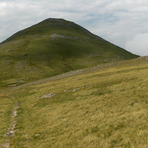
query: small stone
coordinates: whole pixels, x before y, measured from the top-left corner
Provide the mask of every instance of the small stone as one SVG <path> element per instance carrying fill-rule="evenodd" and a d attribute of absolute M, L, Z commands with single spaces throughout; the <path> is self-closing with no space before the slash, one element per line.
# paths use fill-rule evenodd
<path fill-rule="evenodd" d="M 33 136 L 37 137 L 41 135 L 40 134 L 36 134 Z"/>
<path fill-rule="evenodd" d="M 42 95 L 41 99 L 45 98 L 49 98 L 56 95 L 57 94 L 47 94 L 43 96 Z"/>
<path fill-rule="evenodd" d="M 71 90 L 74 92 L 80 90 L 80 88 L 75 88 L 77 89 Z"/>

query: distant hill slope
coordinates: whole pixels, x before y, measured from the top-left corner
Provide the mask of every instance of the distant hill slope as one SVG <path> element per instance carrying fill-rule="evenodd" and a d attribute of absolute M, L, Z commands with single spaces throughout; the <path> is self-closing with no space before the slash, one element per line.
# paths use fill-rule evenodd
<path fill-rule="evenodd" d="M 39 23 L 24 30 L 18 32 L 0 44 L 0 86 L 16 85 L 47 77 L 53 76 L 62 73 L 77 69 L 94 66 L 103 63 L 114 61 L 136 58 L 137 56 L 130 53 L 125 50 L 114 45 L 95 35 L 91 33 L 87 30 L 76 24 L 62 19 L 48 19 Z"/>

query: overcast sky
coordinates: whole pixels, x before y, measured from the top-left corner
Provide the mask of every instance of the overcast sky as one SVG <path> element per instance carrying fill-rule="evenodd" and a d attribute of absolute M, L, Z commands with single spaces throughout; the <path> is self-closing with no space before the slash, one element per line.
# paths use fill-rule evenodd
<path fill-rule="evenodd" d="M 18 31 L 35 24 L 47 18 L 63 18 L 74 22 L 84 27 L 90 31 L 119 46 L 124 48 L 129 51 L 136 54 L 143 55 L 148 55 L 148 0 L 0 0 L 0 42 L 7 38 Z"/>

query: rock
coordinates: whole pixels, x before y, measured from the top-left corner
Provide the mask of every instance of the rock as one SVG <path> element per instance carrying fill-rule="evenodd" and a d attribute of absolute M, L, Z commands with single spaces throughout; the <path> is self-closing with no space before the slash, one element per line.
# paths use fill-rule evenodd
<path fill-rule="evenodd" d="M 41 99 L 48 98 L 49 98 L 56 95 L 57 94 L 47 94 L 43 96 L 42 95 Z"/>
<path fill-rule="evenodd" d="M 77 88 L 73 90 L 71 91 L 74 92 L 80 90 L 80 88 Z"/>
<path fill-rule="evenodd" d="M 24 84 L 26 82 L 22 80 L 21 80 L 16 82 L 19 84 Z"/>
<path fill-rule="evenodd" d="M 41 135 L 40 134 L 36 134 L 33 136 L 37 137 Z"/>
<path fill-rule="evenodd" d="M 5 133 L 4 136 L 10 135 L 10 133 Z"/>
<path fill-rule="evenodd" d="M 19 85 L 16 83 L 8 85 L 10 87 L 14 87 Z"/>
<path fill-rule="evenodd" d="M 17 83 L 13 83 L 7 86 L 11 87 L 16 87 L 17 86 L 25 83 L 26 82 L 21 80 L 19 81 L 15 82 Z"/>
<path fill-rule="evenodd" d="M 57 38 L 70 39 L 77 39 L 77 37 L 66 36 L 54 33 L 49 36 L 52 38 Z"/>

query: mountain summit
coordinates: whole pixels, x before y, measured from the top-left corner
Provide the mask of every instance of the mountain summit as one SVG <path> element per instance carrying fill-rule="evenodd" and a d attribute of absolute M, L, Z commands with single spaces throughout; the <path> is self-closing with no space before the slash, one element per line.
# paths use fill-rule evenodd
<path fill-rule="evenodd" d="M 0 83 L 3 84 L 8 84 L 8 85 L 19 82 L 24 82 L 24 83 L 39 79 L 56 75 L 62 73 L 77 69 L 89 67 L 104 63 L 115 61 L 131 59 L 138 57 L 132 54 L 125 50 L 116 46 L 101 38 L 93 34 L 84 28 L 72 22 L 62 19 L 58 19 L 50 18 L 28 28 L 18 32 L 10 37 L 0 44 L 0 79 Z"/>

